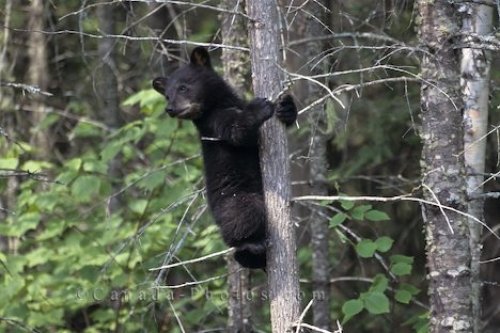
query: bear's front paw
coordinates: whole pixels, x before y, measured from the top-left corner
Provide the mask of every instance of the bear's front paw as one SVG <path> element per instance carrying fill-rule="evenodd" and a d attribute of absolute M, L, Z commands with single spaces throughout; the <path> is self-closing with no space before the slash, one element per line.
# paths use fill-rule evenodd
<path fill-rule="evenodd" d="M 252 113 L 256 115 L 259 120 L 259 121 L 263 122 L 268 119 L 273 115 L 274 111 L 274 104 L 265 98 L 255 98 L 249 103 L 248 108 Z"/>
<path fill-rule="evenodd" d="M 292 97 L 288 94 L 283 94 L 279 99 L 277 103 L 276 110 L 276 115 L 278 119 L 288 126 L 294 123 L 297 117 L 297 109 Z"/>

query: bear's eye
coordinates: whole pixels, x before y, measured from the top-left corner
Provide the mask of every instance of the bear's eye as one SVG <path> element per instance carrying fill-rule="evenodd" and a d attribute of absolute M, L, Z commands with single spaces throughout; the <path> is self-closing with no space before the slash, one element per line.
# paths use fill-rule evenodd
<path fill-rule="evenodd" d="M 181 93 L 184 93 L 188 91 L 188 89 L 186 85 L 181 85 L 178 87 L 178 91 Z"/>

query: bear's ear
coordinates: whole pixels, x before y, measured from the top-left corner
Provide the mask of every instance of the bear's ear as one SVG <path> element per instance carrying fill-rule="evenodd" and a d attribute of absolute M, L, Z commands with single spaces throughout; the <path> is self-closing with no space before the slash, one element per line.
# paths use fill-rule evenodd
<path fill-rule="evenodd" d="M 163 95 L 165 95 L 165 90 L 167 82 L 167 78 L 163 77 L 157 77 L 152 81 L 152 85 L 155 90 Z"/>
<path fill-rule="evenodd" d="M 203 66 L 207 67 L 211 69 L 212 68 L 211 64 L 210 57 L 207 50 L 203 47 L 197 47 L 192 51 L 190 59 L 191 64 L 194 64 Z"/>

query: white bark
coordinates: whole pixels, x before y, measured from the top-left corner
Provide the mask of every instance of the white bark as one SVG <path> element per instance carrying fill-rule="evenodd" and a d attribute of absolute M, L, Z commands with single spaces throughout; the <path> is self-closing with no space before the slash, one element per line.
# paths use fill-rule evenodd
<path fill-rule="evenodd" d="M 462 50 L 461 69 L 461 84 L 464 103 L 464 118 L 465 130 L 464 134 L 465 152 L 465 161 L 467 172 L 468 213 L 473 216 L 482 220 L 484 200 L 480 199 L 480 195 L 483 191 L 483 186 L 485 167 L 486 137 L 488 121 L 488 104 L 490 69 L 489 55 L 487 51 L 479 49 L 466 48 Z M 474 332 L 480 333 L 481 301 L 480 263 L 479 265 L 482 246 L 481 242 L 482 226 L 469 218 L 471 258 L 471 277 L 473 298 Z M 492 28 L 493 8 L 489 6 L 470 3 L 462 5 L 465 12 L 462 29 L 464 33 L 473 33 L 481 36 L 489 34 Z M 469 37 L 464 37 L 466 43 Z"/>

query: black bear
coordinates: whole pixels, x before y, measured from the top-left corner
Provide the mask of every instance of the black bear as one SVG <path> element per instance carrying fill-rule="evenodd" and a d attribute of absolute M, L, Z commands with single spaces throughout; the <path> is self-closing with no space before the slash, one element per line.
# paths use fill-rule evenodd
<path fill-rule="evenodd" d="M 209 206 L 225 242 L 236 249 L 234 256 L 241 266 L 249 268 L 266 268 L 266 213 L 264 203 L 258 147 L 258 128 L 275 113 L 278 118 L 288 126 L 296 120 L 297 110 L 292 98 L 285 94 L 275 105 L 265 98 L 256 98 L 247 103 L 237 95 L 231 87 L 213 70 L 208 52 L 205 48 L 197 47 L 191 52 L 190 63 L 174 71 L 168 78 L 162 77 L 153 80 L 154 89 L 165 96 L 168 102 L 166 112 L 173 117 L 192 120 L 200 134 L 205 173 L 206 188 Z"/>

